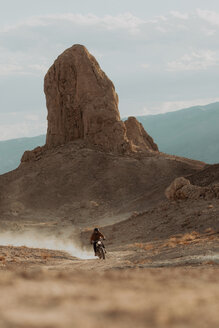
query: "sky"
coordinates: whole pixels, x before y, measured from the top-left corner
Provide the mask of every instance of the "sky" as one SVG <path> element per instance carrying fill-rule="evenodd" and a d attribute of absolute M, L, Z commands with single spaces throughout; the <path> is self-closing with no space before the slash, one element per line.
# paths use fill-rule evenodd
<path fill-rule="evenodd" d="M 46 133 L 47 125 L 47 112 L 43 90 L 43 80 L 47 71 L 59 54 L 74 44 L 83 44 L 96 58 L 103 70 L 113 82 L 119 97 L 119 108 L 121 117 L 145 115 L 162 113 L 196 105 L 202 105 L 219 101 L 219 0 L 134 0 L 80 0 L 0 0 L 0 127 L 0 140 L 40 135 Z"/>

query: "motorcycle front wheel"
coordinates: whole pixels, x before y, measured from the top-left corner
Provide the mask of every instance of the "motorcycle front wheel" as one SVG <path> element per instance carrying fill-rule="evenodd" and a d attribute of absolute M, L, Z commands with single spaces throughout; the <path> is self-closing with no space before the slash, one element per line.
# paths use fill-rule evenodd
<path fill-rule="evenodd" d="M 99 258 L 101 259 L 105 259 L 105 253 L 103 248 L 101 246 L 98 251 Z"/>

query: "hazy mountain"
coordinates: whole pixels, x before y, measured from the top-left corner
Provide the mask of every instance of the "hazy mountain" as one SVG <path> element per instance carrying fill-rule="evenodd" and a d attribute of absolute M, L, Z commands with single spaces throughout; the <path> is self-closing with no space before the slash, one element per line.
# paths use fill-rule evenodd
<path fill-rule="evenodd" d="M 143 124 L 146 130 L 153 138 L 158 145 L 160 151 L 190 158 L 203 161 L 207 163 L 219 163 L 219 102 L 203 106 L 198 106 L 167 113 L 163 114 L 143 116 L 136 117 Z M 45 143 L 45 134 L 37 137 L 16 139 L 5 141 L 0 141 L 0 174 L 1 174 L 14 169 L 19 165 L 21 156 L 25 150 L 30 150 Z"/>
<path fill-rule="evenodd" d="M 203 106 L 198 106 L 167 113 L 163 114 L 144 116 L 137 117 L 139 121 L 143 124 L 146 130 L 154 139 L 154 140 L 158 145 L 160 151 L 190 158 L 203 161 L 207 163 L 219 163 L 219 102 Z"/>
<path fill-rule="evenodd" d="M 40 136 L 29 138 L 23 138 L 15 139 L 4 141 L 0 141 L 0 174 L 10 171 L 16 168 L 20 163 L 21 156 L 22 156 L 25 150 L 30 150 L 38 146 L 45 144 L 45 135 L 40 135 Z"/>

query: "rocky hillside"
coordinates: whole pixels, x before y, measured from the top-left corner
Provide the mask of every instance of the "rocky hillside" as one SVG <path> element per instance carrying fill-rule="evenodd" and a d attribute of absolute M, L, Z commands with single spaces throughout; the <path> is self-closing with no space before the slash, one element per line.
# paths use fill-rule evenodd
<path fill-rule="evenodd" d="M 48 150 L 43 150 L 33 159 L 22 163 L 19 168 L 0 177 L 0 186 L 1 194 L 0 200 L 1 216 L 11 216 L 42 218 L 42 217 L 65 220 L 72 220 L 76 224 L 87 224 L 101 220 L 107 221 L 118 220 L 134 211 L 139 211 L 155 205 L 165 199 L 164 192 L 166 188 L 175 177 L 189 174 L 198 170 L 205 165 L 201 163 L 179 158 L 165 156 L 159 154 L 135 153 L 131 155 L 120 155 L 112 153 L 107 153 L 94 146 L 89 148 L 84 141 L 79 140 Z"/>

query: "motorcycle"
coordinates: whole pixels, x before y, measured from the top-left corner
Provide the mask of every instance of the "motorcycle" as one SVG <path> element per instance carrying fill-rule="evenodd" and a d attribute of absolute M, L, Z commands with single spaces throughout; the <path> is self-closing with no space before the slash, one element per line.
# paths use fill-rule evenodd
<path fill-rule="evenodd" d="M 105 248 L 103 244 L 102 239 L 100 239 L 100 240 L 96 242 L 96 253 L 99 258 L 99 259 L 103 259 L 104 261 L 105 257 L 105 252 L 106 254 Z"/>

